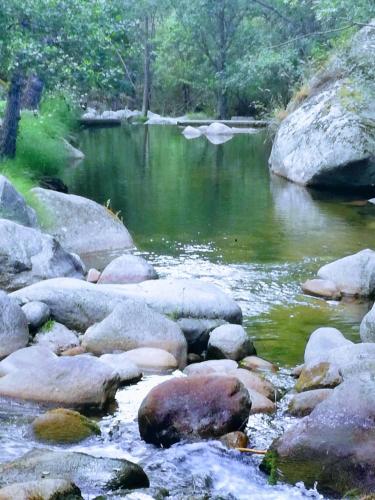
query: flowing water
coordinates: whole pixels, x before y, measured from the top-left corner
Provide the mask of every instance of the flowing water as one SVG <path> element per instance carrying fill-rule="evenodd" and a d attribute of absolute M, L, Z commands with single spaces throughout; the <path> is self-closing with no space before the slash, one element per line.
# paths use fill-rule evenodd
<path fill-rule="evenodd" d="M 265 134 L 239 135 L 222 145 L 213 145 L 204 138 L 187 141 L 177 127 L 160 127 L 131 126 L 119 128 L 85 129 L 80 134 L 80 147 L 87 157 L 83 162 L 66 170 L 63 177 L 70 191 L 110 205 L 123 219 L 134 238 L 139 253 L 153 263 L 161 277 L 197 277 L 217 284 L 234 296 L 243 309 L 245 326 L 260 355 L 278 364 L 281 368 L 274 382 L 286 390 L 294 385 L 287 369 L 302 361 L 304 348 L 309 334 L 318 326 L 336 326 L 350 339 L 357 341 L 359 322 L 370 306 L 365 302 L 327 302 L 305 296 L 301 293 L 300 283 L 313 275 L 322 264 L 373 245 L 375 224 L 375 206 L 321 193 L 314 193 L 270 175 L 267 166 L 269 143 Z M 160 498 L 168 492 L 172 499 L 281 499 L 322 498 L 315 490 L 306 490 L 302 484 L 270 486 L 258 467 L 260 459 L 224 449 L 220 444 L 213 442 L 174 445 L 170 450 L 160 450 L 141 441 L 135 420 L 140 403 L 149 390 L 169 376 L 149 376 L 137 384 L 120 390 L 117 395 L 118 409 L 100 420 L 102 435 L 70 448 L 101 456 L 129 458 L 142 464 L 150 478 L 152 487 L 142 494 Z M 32 415 L 27 413 L 4 419 L 0 439 L 2 461 L 14 458 L 36 446 L 28 429 Z M 252 446 L 264 449 L 294 420 L 284 414 L 287 401 L 283 401 L 275 416 L 256 415 L 250 418 L 248 432 Z M 151 497 L 133 495 L 125 498 L 144 499 Z"/>

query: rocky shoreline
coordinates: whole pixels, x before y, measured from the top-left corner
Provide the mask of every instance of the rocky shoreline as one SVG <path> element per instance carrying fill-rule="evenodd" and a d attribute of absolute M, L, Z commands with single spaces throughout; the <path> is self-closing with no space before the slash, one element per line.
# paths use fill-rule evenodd
<path fill-rule="evenodd" d="M 156 446 L 167 447 L 178 442 L 220 438 L 226 447 L 246 448 L 249 437 L 247 422 L 250 415 L 274 414 L 285 399 L 290 401 L 287 412 L 299 420 L 271 445 L 261 466 L 273 478 L 294 483 L 302 481 L 310 488 L 317 482 L 319 491 L 340 496 L 353 489 L 363 494 L 374 491 L 375 483 L 372 449 L 374 404 L 372 400 L 375 360 L 375 350 L 371 335 L 375 328 L 372 310 L 364 319 L 361 326 L 362 344 L 354 344 L 333 328 L 322 328 L 312 333 L 305 350 L 304 365 L 294 371 L 298 378 L 294 390 L 287 393 L 275 384 L 276 366 L 260 358 L 242 325 L 242 311 L 234 300 L 215 285 L 196 279 L 158 279 L 157 273 L 147 261 L 133 254 L 134 242 L 122 222 L 106 208 L 84 198 L 38 188 L 33 191 L 47 215 L 40 229 L 36 216 L 6 178 L 0 180 L 7 190 L 7 197 L 2 199 L 2 216 L 0 220 L 0 251 L 2 260 L 0 338 L 0 399 L 22 405 L 34 403 L 39 409 L 29 429 L 35 439 L 46 445 L 80 441 L 99 432 L 97 425 L 83 415 L 102 414 L 112 407 L 117 389 L 125 384 L 133 384 L 149 373 L 173 373 L 174 377 L 150 390 L 139 409 L 138 422 L 140 438 Z M 42 448 L 1 466 L 0 498 L 11 498 L 42 490 L 44 499 L 68 491 L 72 498 L 80 498 L 80 494 L 147 488 L 149 480 L 141 466 L 122 459 L 99 459 L 84 454 Z M 319 282 L 304 286 L 304 290 L 329 299 L 338 299 L 342 294 L 373 295 L 374 252 L 366 250 L 328 265 L 318 272 Z M 102 268 L 86 270 L 84 261 L 98 250 L 108 256 Z M 113 250 L 126 252 L 115 260 L 111 257 Z M 93 478 L 94 470 L 101 470 L 100 476 Z M 336 473 L 337 464 L 342 464 L 342 472 Z M 65 463 L 58 470 L 56 463 Z"/>

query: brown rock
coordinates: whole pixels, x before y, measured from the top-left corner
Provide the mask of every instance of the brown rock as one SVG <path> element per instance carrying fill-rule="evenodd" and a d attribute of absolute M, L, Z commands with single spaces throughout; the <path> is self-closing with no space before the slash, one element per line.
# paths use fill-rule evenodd
<path fill-rule="evenodd" d="M 268 381 L 262 377 L 258 374 L 248 371 L 249 370 L 239 368 L 228 373 L 229 376 L 234 376 L 243 383 L 246 388 L 253 390 L 274 401 L 276 394 L 277 396 L 277 391 L 273 384 Z"/>
<path fill-rule="evenodd" d="M 295 395 L 291 400 L 288 407 L 288 411 L 291 415 L 301 417 L 309 415 L 316 406 L 323 401 L 332 394 L 333 389 L 317 389 L 300 393 Z"/>
<path fill-rule="evenodd" d="M 340 384 L 343 380 L 337 367 L 328 362 L 322 362 L 311 366 L 304 367 L 298 380 L 295 386 L 295 391 L 300 392 L 316 389 L 333 388 Z"/>
<path fill-rule="evenodd" d="M 248 389 L 252 405 L 251 408 L 250 415 L 260 413 L 273 414 L 276 410 L 276 404 L 262 394 L 252 389 Z"/>
<path fill-rule="evenodd" d="M 314 296 L 329 299 L 338 299 L 341 297 L 341 293 L 334 282 L 329 280 L 323 279 L 314 279 L 308 280 L 302 284 L 302 289 L 304 293 Z"/>
<path fill-rule="evenodd" d="M 77 347 L 73 347 L 66 350 L 61 353 L 61 356 L 74 356 L 84 354 L 86 353 L 86 349 L 82 346 L 75 346 Z"/>
<path fill-rule="evenodd" d="M 239 363 L 240 367 L 252 371 L 256 371 L 275 372 L 279 369 L 274 364 L 257 356 L 248 356 L 244 358 Z"/>
<path fill-rule="evenodd" d="M 169 380 L 153 388 L 143 401 L 138 413 L 138 424 L 141 437 L 147 442 L 162 446 L 167 447 L 183 439 L 216 438 L 233 431 L 237 431 L 243 428 L 246 424 L 251 407 L 250 397 L 245 387 L 234 377 L 210 375 L 212 376 L 193 376 Z"/>
<path fill-rule="evenodd" d="M 248 439 L 245 433 L 240 431 L 237 431 L 226 434 L 220 438 L 220 440 L 226 447 L 231 449 L 242 448 L 246 448 L 248 443 Z"/>

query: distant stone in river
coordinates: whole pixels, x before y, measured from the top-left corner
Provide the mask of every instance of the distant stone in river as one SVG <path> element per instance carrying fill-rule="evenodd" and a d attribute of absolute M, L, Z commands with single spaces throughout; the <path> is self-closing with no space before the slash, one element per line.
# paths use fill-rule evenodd
<path fill-rule="evenodd" d="M 91 200 L 80 196 L 67 194 L 35 187 L 32 192 L 42 204 L 48 216 L 47 222 L 44 229 L 55 236 L 64 248 L 81 256 L 95 252 L 103 252 L 133 248 L 134 244 L 129 232 L 120 220 L 108 209 Z"/>
<path fill-rule="evenodd" d="M 35 419 L 32 424 L 34 434 L 38 440 L 55 444 L 63 444 L 79 442 L 91 436 L 100 434 L 100 428 L 96 423 L 77 412 L 72 410 L 61 408 L 57 408 L 49 411 Z"/>
<path fill-rule="evenodd" d="M 13 352 L 26 346 L 29 339 L 29 331 L 26 317 L 23 311 L 14 298 L 7 296 L 5 292 L 0 291 L 0 359 L 5 357 Z"/>
<path fill-rule="evenodd" d="M 0 219 L 0 260 L 1 264 L 0 287 L 8 291 L 15 290 L 49 278 L 66 277 L 83 278 L 83 268 L 75 256 L 69 253 L 51 236 L 43 233 L 38 230 L 26 227 L 4 219 Z"/>
<path fill-rule="evenodd" d="M 111 261 L 105 268 L 101 274 L 97 282 L 100 284 L 118 284 L 137 283 L 152 279 L 157 279 L 158 276 L 153 266 L 144 259 L 142 257 L 129 254 L 125 254 Z"/>
<path fill-rule="evenodd" d="M 256 354 L 255 349 L 247 333 L 241 325 L 233 325 L 227 324 L 214 329 L 211 333 L 209 338 L 207 352 L 207 359 L 223 359 L 221 358 L 231 359 L 237 361 L 251 354 Z"/>
<path fill-rule="evenodd" d="M 250 397 L 244 386 L 235 377 L 219 376 L 173 378 L 153 388 L 143 401 L 138 413 L 138 424 L 141 437 L 147 442 L 160 446 L 167 447 L 183 439 L 194 440 L 201 439 L 216 438 L 233 431 L 241 430 L 246 425 L 251 407 Z"/>

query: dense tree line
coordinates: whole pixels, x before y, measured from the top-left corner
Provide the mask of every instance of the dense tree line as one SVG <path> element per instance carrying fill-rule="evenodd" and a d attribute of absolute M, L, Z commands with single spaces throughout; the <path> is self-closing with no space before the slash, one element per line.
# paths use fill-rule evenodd
<path fill-rule="evenodd" d="M 27 0 L 0 0 L 0 79 L 8 94 L 8 104 L 4 120 L 1 149 L 3 155 L 14 155 L 17 125 L 22 107 L 37 108 L 43 91 L 64 91 L 85 103 L 102 102 L 115 107 L 141 108 L 145 114 L 150 109 L 167 114 L 182 114 L 188 112 L 200 112 L 221 117 L 233 115 L 258 115 L 279 106 L 284 106 L 313 63 L 323 64 L 330 50 L 342 44 L 361 24 L 369 22 L 375 15 L 375 0 Z"/>

